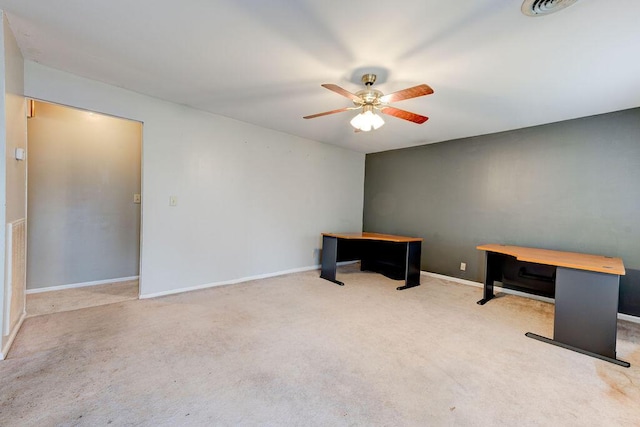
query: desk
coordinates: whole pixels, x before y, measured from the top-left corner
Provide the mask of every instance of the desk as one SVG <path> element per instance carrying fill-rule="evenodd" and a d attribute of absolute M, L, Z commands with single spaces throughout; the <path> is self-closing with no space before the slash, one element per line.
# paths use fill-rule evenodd
<path fill-rule="evenodd" d="M 396 289 L 401 290 L 420 285 L 420 266 L 422 238 L 417 238 L 373 233 L 359 232 L 357 233 L 322 233 L 323 240 L 321 273 L 320 277 L 342 286 L 345 284 L 336 279 L 337 262 L 355 260 L 361 260 L 361 270 L 375 271 L 397 280 L 405 279 L 405 285 Z"/>
<path fill-rule="evenodd" d="M 619 276 L 626 273 L 621 259 L 603 256 L 494 244 L 477 246 L 478 250 L 486 251 L 486 273 L 483 298 L 478 304 L 483 305 L 494 297 L 493 291 L 494 281 L 501 281 L 505 257 L 513 257 L 522 262 L 534 265 L 539 264 L 555 267 L 555 293 L 554 338 L 550 339 L 527 331 L 526 336 L 623 366 L 630 367 L 629 363 L 616 359 L 617 318 L 619 290 Z"/>

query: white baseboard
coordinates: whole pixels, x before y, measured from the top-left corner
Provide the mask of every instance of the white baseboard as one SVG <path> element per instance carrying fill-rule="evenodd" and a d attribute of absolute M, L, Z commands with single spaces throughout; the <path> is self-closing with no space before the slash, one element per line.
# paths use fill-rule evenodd
<path fill-rule="evenodd" d="M 515 295 L 550 303 L 554 303 L 554 299 L 518 291 L 510 289 L 504 288 L 498 285 L 494 285 L 494 290 L 507 294 Z M 483 288 L 484 284 L 482 283 L 459 278 L 423 271 L 420 273 L 428 276 L 445 280 L 451 281 L 465 285 Z"/>
<path fill-rule="evenodd" d="M 425 271 L 421 271 L 421 274 L 432 277 L 466 285 L 483 288 L 485 284 L 478 282 L 472 281 Z M 554 299 L 509 289 L 494 285 L 494 290 L 504 293 L 523 297 L 546 302 L 550 303 L 554 303 Z M 640 317 L 630 315 L 621 313 L 617 314 L 618 319 L 640 324 Z"/>
<path fill-rule="evenodd" d="M 144 299 L 153 298 L 187 292 L 215 287 L 219 286 L 235 284 L 250 281 L 274 277 L 295 273 L 321 269 L 321 265 L 315 265 L 281 271 L 246 277 L 224 281 L 208 283 L 194 286 L 175 289 L 160 292 L 145 294 L 140 294 L 140 299 Z M 336 263 L 340 266 L 356 263 L 357 261 L 348 261 Z"/>
<path fill-rule="evenodd" d="M 28 294 L 33 294 L 37 293 L 53 291 L 76 288 L 114 283 L 129 281 L 139 279 L 139 276 L 131 276 L 129 277 L 125 277 L 102 280 L 86 282 L 63 285 L 31 289 L 27 289 L 26 292 Z"/>
<path fill-rule="evenodd" d="M 630 315 L 621 313 L 618 313 L 618 319 L 640 324 L 640 317 Z"/>
<path fill-rule="evenodd" d="M 458 283 L 476 287 L 483 287 L 483 283 L 468 280 L 449 276 L 444 275 L 425 271 L 421 271 L 421 275 L 423 275 L 435 278 L 440 279 L 451 281 Z"/>
<path fill-rule="evenodd" d="M 8 337 L 8 340 L 2 348 L 0 354 L 0 360 L 4 360 L 6 357 L 10 349 L 17 334 L 21 327 L 26 316 L 26 311 L 23 310 L 21 316 L 11 332 Z"/>

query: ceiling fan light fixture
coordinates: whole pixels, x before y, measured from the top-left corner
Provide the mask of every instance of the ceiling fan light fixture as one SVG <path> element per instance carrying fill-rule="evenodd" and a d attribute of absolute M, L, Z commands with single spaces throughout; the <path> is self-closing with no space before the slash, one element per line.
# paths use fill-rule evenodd
<path fill-rule="evenodd" d="M 378 129 L 385 124 L 383 118 L 373 112 L 373 107 L 370 105 L 365 105 L 362 112 L 355 116 L 350 122 L 350 123 L 355 129 L 366 132 Z"/>

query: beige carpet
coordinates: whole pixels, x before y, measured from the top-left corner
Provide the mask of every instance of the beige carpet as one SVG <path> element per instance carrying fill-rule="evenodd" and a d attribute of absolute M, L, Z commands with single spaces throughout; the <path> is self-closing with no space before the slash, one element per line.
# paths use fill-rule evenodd
<path fill-rule="evenodd" d="M 130 300 L 138 299 L 138 279 L 130 281 L 111 283 L 99 285 L 53 291 L 30 294 L 27 295 L 26 305 L 27 317 L 35 316 L 74 310 L 92 307 Z"/>
<path fill-rule="evenodd" d="M 619 321 L 618 357 L 633 363 L 628 369 L 524 337 L 527 330 L 551 336 L 553 305 L 508 295 L 481 306 L 476 305 L 482 290 L 423 276 L 423 286 L 396 292 L 398 282 L 348 266 L 338 273 L 347 286 L 340 287 L 318 278 L 315 271 L 148 300 L 136 300 L 26 319 L 7 360 L 0 363 L 0 423 L 4 426 L 79 425 L 267 425 L 496 426 L 532 425 L 567 426 L 631 426 L 640 424 L 640 325 Z"/>

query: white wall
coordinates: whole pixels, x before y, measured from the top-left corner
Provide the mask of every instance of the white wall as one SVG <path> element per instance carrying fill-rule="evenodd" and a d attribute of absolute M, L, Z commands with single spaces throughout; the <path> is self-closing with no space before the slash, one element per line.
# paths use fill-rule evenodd
<path fill-rule="evenodd" d="M 26 148 L 26 128 L 25 105 L 23 94 L 24 84 L 24 62 L 5 15 L 0 10 L 1 19 L 0 44 L 2 51 L 0 58 L 1 81 L 0 98 L 0 164 L 4 166 L 4 173 L 0 173 L 0 200 L 2 208 L 0 212 L 0 275 L 3 279 L 2 293 L 0 291 L 0 307 L 2 314 L 0 321 L 1 341 L 0 358 L 4 358 L 13 338 L 20 326 L 19 322 L 6 334 L 4 322 L 7 321 L 7 315 L 11 305 L 24 315 L 24 290 L 10 292 L 12 301 L 8 299 L 9 291 L 5 275 L 6 267 L 5 224 L 24 218 L 26 214 L 26 169 L 25 162 L 15 160 L 14 153 L 16 147 Z"/>
<path fill-rule="evenodd" d="M 141 295 L 147 296 L 214 283 L 225 282 L 317 265 L 322 231 L 358 231 L 362 229 L 364 154 L 350 151 L 300 138 L 163 101 L 76 76 L 27 61 L 25 65 L 25 96 L 143 121 L 143 130 Z M 168 203 L 170 194 L 177 197 L 178 205 L 171 208 Z"/>

